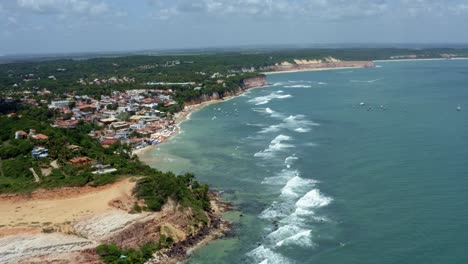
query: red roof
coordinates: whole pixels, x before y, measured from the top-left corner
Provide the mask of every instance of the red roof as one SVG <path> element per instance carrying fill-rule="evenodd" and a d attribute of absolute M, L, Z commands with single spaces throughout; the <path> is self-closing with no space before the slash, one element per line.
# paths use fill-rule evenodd
<path fill-rule="evenodd" d="M 49 137 L 43 134 L 38 134 L 34 136 L 35 139 L 40 140 L 47 140 Z"/>
<path fill-rule="evenodd" d="M 21 130 L 17 131 L 16 131 L 19 135 L 24 136 L 28 135 L 27 134 L 25 131 Z"/>
<path fill-rule="evenodd" d="M 110 145 L 120 140 L 118 139 L 105 139 L 102 141 L 102 145 Z"/>

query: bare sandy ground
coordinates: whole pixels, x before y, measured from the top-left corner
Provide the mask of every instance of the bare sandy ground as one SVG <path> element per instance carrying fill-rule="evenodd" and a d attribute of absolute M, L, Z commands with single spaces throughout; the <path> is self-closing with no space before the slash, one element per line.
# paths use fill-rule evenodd
<path fill-rule="evenodd" d="M 67 224 L 91 216 L 100 214 L 114 208 L 109 201 L 131 199 L 131 193 L 136 183 L 129 179 L 125 179 L 114 184 L 100 188 L 94 188 L 90 187 L 82 188 L 67 188 L 56 190 L 44 190 L 36 192 L 29 196 L 22 195 L 16 196 L 8 196 L 0 197 L 0 236 L 9 234 L 8 229 L 15 227 L 17 233 L 21 230 L 27 231 L 26 227 L 37 228 L 42 228 L 56 224 Z"/>

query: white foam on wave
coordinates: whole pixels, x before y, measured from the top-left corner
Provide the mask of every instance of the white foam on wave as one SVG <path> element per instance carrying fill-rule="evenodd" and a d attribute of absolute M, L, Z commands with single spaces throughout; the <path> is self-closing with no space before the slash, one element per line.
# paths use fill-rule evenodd
<path fill-rule="evenodd" d="M 266 177 L 262 182 L 262 184 L 273 185 L 282 185 L 286 184 L 288 180 L 296 176 L 299 176 L 299 171 L 297 170 L 283 169 L 282 171 L 276 174 L 272 177 Z"/>
<path fill-rule="evenodd" d="M 293 130 L 296 132 L 301 133 L 306 133 L 310 131 L 310 129 L 308 128 L 304 128 L 300 127 Z"/>
<path fill-rule="evenodd" d="M 295 162 L 294 161 L 298 160 L 298 156 L 297 158 L 294 153 L 293 155 L 286 158 L 284 162 L 287 165 L 291 165 Z"/>
<path fill-rule="evenodd" d="M 312 127 L 316 126 L 320 126 L 320 124 L 306 119 L 306 116 L 302 115 L 291 115 L 288 117 L 284 118 L 282 123 L 273 125 L 271 125 L 259 131 L 259 133 L 266 133 L 277 132 L 283 129 L 286 129 L 300 133 L 305 133 L 310 131 Z"/>
<path fill-rule="evenodd" d="M 313 83 L 313 81 L 301 80 L 289 80 L 288 83 Z"/>
<path fill-rule="evenodd" d="M 292 246 L 310 247 L 314 247 L 315 245 L 312 241 L 312 234 L 311 230 L 306 230 L 286 238 L 276 243 L 277 248 L 278 247 L 285 246 L 289 246 L 294 245 Z"/>
<path fill-rule="evenodd" d="M 303 229 L 295 225 L 289 225 L 289 224 L 280 227 L 266 236 L 267 239 L 274 244 L 286 238 L 294 235 L 303 231 L 305 231 Z"/>
<path fill-rule="evenodd" d="M 279 264 L 286 264 L 291 263 L 291 260 L 284 256 L 279 253 L 275 252 L 271 249 L 266 247 L 262 245 L 247 253 L 247 257 L 248 256 L 252 258 L 258 263 Z"/>
<path fill-rule="evenodd" d="M 298 176 L 294 176 L 296 177 L 291 178 L 281 190 L 281 194 L 280 197 L 283 198 L 296 198 L 300 196 L 300 195 L 304 193 L 303 189 L 310 189 L 316 182 L 313 180 L 309 179 L 305 179 Z"/>
<path fill-rule="evenodd" d="M 252 109 L 256 112 L 263 113 L 269 115 L 274 118 L 284 119 L 282 118 L 286 117 L 282 114 L 271 109 L 272 108 L 266 107 L 268 108 L 254 108 Z"/>
<path fill-rule="evenodd" d="M 332 202 L 332 198 L 322 195 L 318 189 L 313 189 L 306 194 L 296 202 L 296 207 L 302 209 L 306 209 L 322 207 L 326 206 Z"/>
<path fill-rule="evenodd" d="M 295 146 L 291 144 L 283 143 L 284 141 L 288 141 L 292 140 L 292 138 L 288 136 L 284 135 L 281 134 L 271 141 L 269 145 L 265 150 L 258 152 L 253 155 L 256 157 L 265 158 L 269 158 L 273 157 L 276 153 L 282 151 L 286 149 L 295 147 Z"/>
<path fill-rule="evenodd" d="M 312 88 L 312 85 L 294 84 L 296 85 L 289 85 L 283 87 L 287 88 Z"/>
<path fill-rule="evenodd" d="M 275 201 L 266 209 L 260 213 L 258 217 L 262 219 L 271 220 L 277 220 L 286 217 L 290 214 L 292 206 L 290 204 L 283 202 L 279 202 Z"/>
<path fill-rule="evenodd" d="M 284 99 L 292 97 L 290 94 L 282 94 L 285 92 L 281 91 L 277 91 L 269 94 L 270 95 L 256 97 L 252 99 L 248 100 L 248 102 L 253 103 L 256 105 L 263 105 L 268 103 L 272 100 L 277 99 Z"/>

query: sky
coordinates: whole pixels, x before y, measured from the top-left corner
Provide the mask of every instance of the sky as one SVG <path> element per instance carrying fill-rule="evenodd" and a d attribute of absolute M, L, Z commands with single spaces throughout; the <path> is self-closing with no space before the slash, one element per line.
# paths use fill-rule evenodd
<path fill-rule="evenodd" d="M 0 55 L 81 52 L 125 51 L 240 46 L 291 44 L 356 43 L 468 43 L 468 0 L 0 0 Z"/>

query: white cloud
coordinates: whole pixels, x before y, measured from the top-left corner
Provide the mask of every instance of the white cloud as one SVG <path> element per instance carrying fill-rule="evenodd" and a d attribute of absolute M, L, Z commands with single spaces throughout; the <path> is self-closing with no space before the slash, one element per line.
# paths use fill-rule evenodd
<path fill-rule="evenodd" d="M 156 7 L 158 13 L 164 10 L 174 10 L 170 13 L 174 15 L 186 13 L 189 14 L 208 15 L 220 17 L 236 15 L 240 16 L 281 18 L 287 17 L 294 18 L 300 16 L 315 19 L 338 19 L 354 17 L 365 17 L 378 15 L 386 11 L 388 7 L 387 3 L 382 0 L 356 0 L 351 3 L 347 0 L 239 0 L 235 1 L 231 0 L 177 0 L 170 3 L 159 0 L 153 0 L 149 2 Z"/>
<path fill-rule="evenodd" d="M 23 11 L 36 13 L 43 14 L 76 14 L 99 15 L 105 13 L 110 10 L 109 6 L 104 2 L 100 2 L 89 0 L 17 0 L 16 2 L 18 10 Z"/>
<path fill-rule="evenodd" d="M 410 16 L 461 14 L 467 12 L 468 6 L 465 0 L 360 0 L 243 0 L 174 0 L 170 1 L 158 0 L 146 0 L 154 7 L 156 16 L 160 16 L 166 19 L 175 16 L 184 14 L 221 17 L 234 16 L 280 19 L 285 18 L 316 20 L 344 20 L 364 18 L 392 14 L 399 17 Z"/>

